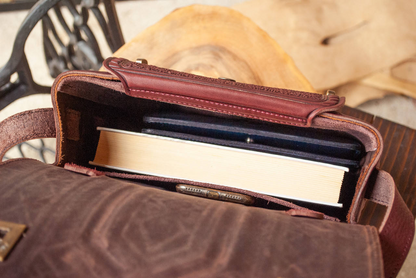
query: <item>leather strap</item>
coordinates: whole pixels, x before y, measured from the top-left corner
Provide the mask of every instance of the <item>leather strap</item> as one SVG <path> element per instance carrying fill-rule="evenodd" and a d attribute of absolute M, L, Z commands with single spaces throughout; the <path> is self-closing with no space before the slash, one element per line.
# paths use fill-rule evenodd
<path fill-rule="evenodd" d="M 6 152 L 12 147 L 23 142 L 33 139 L 46 138 L 55 138 L 56 134 L 54 115 L 52 108 L 46 108 L 42 109 L 38 109 L 21 112 L 6 119 L 0 122 L 0 161 L 1 161 Z"/>
<path fill-rule="evenodd" d="M 389 278 L 392 277 L 396 277 L 405 260 L 408 253 L 409 252 L 414 235 L 415 229 L 415 224 L 413 216 L 404 202 L 396 187 L 394 189 L 394 200 L 389 214 L 385 224 L 380 233 L 380 239 L 383 255 L 385 273 L 385 277 Z"/>

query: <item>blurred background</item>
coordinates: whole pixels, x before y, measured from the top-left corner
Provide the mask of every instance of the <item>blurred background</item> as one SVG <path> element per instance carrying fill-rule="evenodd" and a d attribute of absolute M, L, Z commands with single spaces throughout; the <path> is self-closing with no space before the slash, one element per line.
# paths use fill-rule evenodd
<path fill-rule="evenodd" d="M 333 0 L 316 1 L 258 0 L 157 0 L 153 1 L 65 0 L 36 1 L 30 0 L 0 0 L 0 120 L 21 111 L 43 107 L 51 107 L 49 91 L 55 77 L 61 72 L 72 69 L 100 69 L 102 60 L 113 55 L 132 59 L 145 58 L 152 64 L 214 77 L 227 77 L 242 82 L 324 93 L 328 90 L 334 90 L 337 95 L 346 96 L 348 105 L 411 128 L 416 129 L 416 2 L 405 0 L 353 0 L 349 1 Z M 19 146 L 7 152 L 7 158 L 19 157 L 23 155 L 40 159 L 50 163 L 54 161 L 54 139 L 33 141 Z M 398 277 L 416 277 L 416 247 L 414 243 L 411 252 Z M 196 4 L 211 6 L 190 6 Z"/>

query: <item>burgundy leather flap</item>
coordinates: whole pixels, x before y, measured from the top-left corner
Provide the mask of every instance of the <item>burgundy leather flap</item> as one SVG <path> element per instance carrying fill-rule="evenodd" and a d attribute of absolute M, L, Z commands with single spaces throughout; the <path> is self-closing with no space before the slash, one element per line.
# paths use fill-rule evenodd
<path fill-rule="evenodd" d="M 323 112 L 336 111 L 344 105 L 345 99 L 334 95 L 324 96 L 324 95 L 284 89 L 266 87 L 200 76 L 133 62 L 120 58 L 109 58 L 104 61 L 104 67 L 119 78 L 123 84 L 126 94 L 136 97 L 183 105 L 200 109 L 213 111 L 274 122 L 300 126 L 310 126 L 312 119 Z"/>
<path fill-rule="evenodd" d="M 0 266 L 1 277 L 172 277 L 367 277 L 376 278 L 383 277 L 383 264 L 377 231 L 374 227 L 295 217 L 276 211 L 193 197 L 107 177 L 90 177 L 77 174 L 33 160 L 7 161 L 0 169 L 0 193 L 0 219 L 29 226 L 24 237 Z"/>

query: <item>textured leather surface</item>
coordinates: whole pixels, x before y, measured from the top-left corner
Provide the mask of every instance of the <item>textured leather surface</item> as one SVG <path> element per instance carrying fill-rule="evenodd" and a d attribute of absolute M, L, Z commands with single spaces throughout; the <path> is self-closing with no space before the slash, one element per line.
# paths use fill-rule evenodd
<path fill-rule="evenodd" d="M 380 162 L 379 168 L 391 174 L 400 193 L 406 204 L 412 212 L 415 217 L 416 215 L 416 136 L 416 130 L 404 126 L 375 116 L 356 109 L 348 107 L 343 107 L 342 113 L 362 120 L 375 126 L 380 132 L 383 138 L 384 143 L 384 150 Z"/>
<path fill-rule="evenodd" d="M 0 192 L 2 192 L 0 206 L 0 219 L 29 225 L 26 233 L 5 262 L 0 264 L 1 277 L 383 277 L 383 268 L 377 231 L 374 227 L 348 224 L 290 216 L 280 212 L 198 198 L 104 177 L 89 177 L 67 171 L 59 167 L 48 165 L 32 160 L 6 161 L 0 168 Z"/>
<path fill-rule="evenodd" d="M 41 109 L 31 110 L 19 113 L 8 118 L 1 122 L 0 123 L 0 161 L 1 161 L 5 153 L 12 147 L 20 143 L 33 139 L 56 137 L 55 122 L 52 108 L 47 108 L 45 109 Z"/>
<path fill-rule="evenodd" d="M 121 58 L 107 58 L 103 64 L 108 70 L 119 78 L 124 86 L 126 94 L 137 97 L 172 103 L 213 111 L 291 125 L 310 126 L 312 119 L 317 115 L 324 112 L 335 111 L 341 108 L 345 102 L 345 98 L 332 95 L 328 96 L 284 89 L 279 89 L 210 78 L 185 73 L 132 62 Z"/>

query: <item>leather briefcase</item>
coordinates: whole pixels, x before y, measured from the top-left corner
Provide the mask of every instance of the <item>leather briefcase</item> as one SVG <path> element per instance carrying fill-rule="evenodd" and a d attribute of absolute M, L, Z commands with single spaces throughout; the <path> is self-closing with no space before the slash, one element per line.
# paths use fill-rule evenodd
<path fill-rule="evenodd" d="M 52 88 L 53 109 L 30 110 L 13 116 L 0 123 L 0 158 L 11 147 L 28 139 L 57 137 L 56 160 L 53 166 L 29 159 L 6 160 L 0 164 L 0 226 L 1 236 L 0 255 L 4 261 L 0 263 L 1 277 L 275 277 L 395 277 L 407 256 L 414 234 L 414 219 L 394 185 L 394 181 L 388 173 L 375 169 L 384 147 L 379 132 L 370 125 L 337 112 L 344 104 L 344 98 L 239 83 L 229 80 L 213 79 L 137 63 L 119 58 L 109 58 L 103 64 L 109 72 L 72 71 L 59 75 Z M 162 111 L 180 111 L 181 115 L 198 115 L 222 121 L 235 120 L 261 125 L 266 124 L 273 129 L 320 134 L 342 134 L 359 142 L 363 149 L 356 175 L 346 181 L 341 192 L 344 205 L 342 209 L 273 197 L 260 193 L 207 183 L 96 168 L 88 163 L 93 160 L 99 136 L 97 127 L 102 126 L 138 132 L 142 129 L 144 115 Z M 254 205 L 250 206 L 180 194 L 174 191 L 176 184 L 185 182 L 196 186 L 246 195 L 254 199 Z"/>

